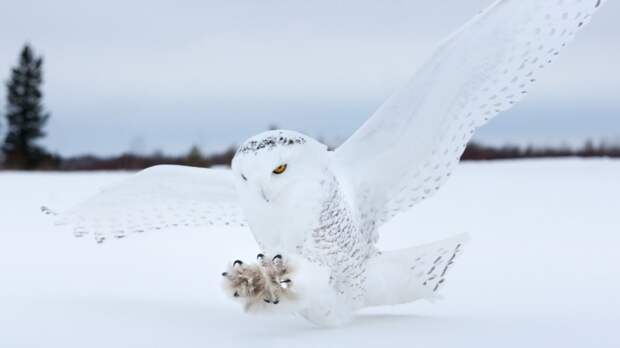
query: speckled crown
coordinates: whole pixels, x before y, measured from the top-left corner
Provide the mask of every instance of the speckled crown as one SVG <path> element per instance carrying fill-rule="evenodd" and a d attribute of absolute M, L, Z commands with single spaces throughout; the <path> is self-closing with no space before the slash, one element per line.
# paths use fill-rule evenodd
<path fill-rule="evenodd" d="M 237 154 L 256 154 L 261 151 L 264 150 L 270 151 L 281 146 L 289 146 L 302 145 L 308 142 L 308 138 L 300 133 L 289 131 L 277 130 L 275 131 L 271 131 L 260 134 L 248 140 L 238 149 Z"/>

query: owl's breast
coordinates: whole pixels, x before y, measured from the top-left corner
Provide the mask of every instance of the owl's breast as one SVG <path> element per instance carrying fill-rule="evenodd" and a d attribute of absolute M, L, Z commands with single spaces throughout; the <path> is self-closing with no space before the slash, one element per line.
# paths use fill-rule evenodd
<path fill-rule="evenodd" d="M 317 189 L 300 192 L 292 190 L 277 200 L 268 202 L 262 201 L 251 202 L 249 207 L 245 208 L 248 223 L 252 233 L 262 250 L 267 253 L 298 253 L 315 228 L 319 225 L 319 219 L 324 195 Z"/>

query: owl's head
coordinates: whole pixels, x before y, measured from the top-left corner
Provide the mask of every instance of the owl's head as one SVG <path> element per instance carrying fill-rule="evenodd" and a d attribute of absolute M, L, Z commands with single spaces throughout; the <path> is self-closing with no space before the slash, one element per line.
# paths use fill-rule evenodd
<path fill-rule="evenodd" d="M 310 191 L 316 189 L 316 185 L 325 174 L 328 160 L 327 147 L 323 144 L 307 136 L 293 131 L 281 130 L 274 130 L 259 134 L 247 140 L 238 150 L 232 161 L 232 169 L 236 177 L 240 193 L 248 199 L 261 201 L 268 204 L 289 203 L 286 198 L 300 198 L 296 196 L 307 194 Z"/>

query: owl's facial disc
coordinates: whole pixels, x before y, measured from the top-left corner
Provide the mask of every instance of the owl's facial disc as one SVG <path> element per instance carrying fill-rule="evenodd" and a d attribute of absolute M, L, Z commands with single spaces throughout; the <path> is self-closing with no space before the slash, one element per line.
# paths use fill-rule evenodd
<path fill-rule="evenodd" d="M 263 133 L 251 138 L 240 147 L 233 159 L 232 166 L 233 171 L 238 179 L 238 189 L 242 195 L 248 199 L 270 204 L 286 204 L 284 197 L 290 198 L 312 178 L 322 165 L 326 157 L 326 146 L 307 136 L 291 131 L 278 130 Z"/>

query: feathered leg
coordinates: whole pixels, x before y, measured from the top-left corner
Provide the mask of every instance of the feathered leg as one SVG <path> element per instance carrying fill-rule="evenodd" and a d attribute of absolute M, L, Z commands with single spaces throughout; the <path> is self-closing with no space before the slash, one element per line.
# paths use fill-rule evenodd
<path fill-rule="evenodd" d="M 249 311 L 258 310 L 268 305 L 278 305 L 282 301 L 293 301 L 295 297 L 294 293 L 290 289 L 292 282 L 293 267 L 289 262 L 285 262 L 281 255 L 277 255 L 272 258 L 267 258 L 262 254 L 257 255 L 257 263 L 253 264 L 246 264 L 239 260 L 235 261 L 223 275 L 225 282 L 226 291 L 243 302 L 245 310 Z"/>
<path fill-rule="evenodd" d="M 295 313 L 320 326 L 336 326 L 350 321 L 354 309 L 348 303 L 333 287 L 330 281 L 330 273 L 328 269 L 318 265 L 298 256 L 284 257 L 277 255 L 271 259 L 259 253 L 256 264 L 247 264 L 239 260 L 233 262 L 227 271 L 223 273 L 225 291 L 235 299 L 241 302 L 245 310 L 249 312 L 264 312 Z"/>

